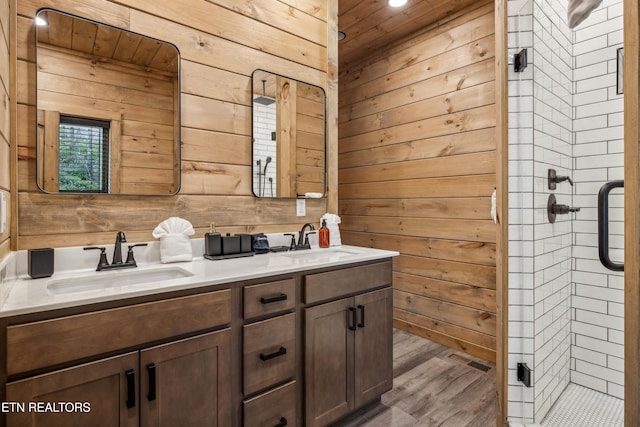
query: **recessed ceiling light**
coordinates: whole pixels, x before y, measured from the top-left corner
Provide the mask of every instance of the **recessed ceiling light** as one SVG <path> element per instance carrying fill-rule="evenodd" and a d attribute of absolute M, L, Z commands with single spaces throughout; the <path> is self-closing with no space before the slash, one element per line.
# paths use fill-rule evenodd
<path fill-rule="evenodd" d="M 47 21 L 41 17 L 40 16 L 36 16 L 35 20 L 35 24 L 38 26 L 45 26 L 47 25 Z"/>
<path fill-rule="evenodd" d="M 407 0 L 388 0 L 388 5 L 392 7 L 399 7 L 404 6 L 407 2 Z"/>
<path fill-rule="evenodd" d="M 346 33 L 342 32 L 343 31 L 338 31 L 338 41 L 344 40 L 346 37 Z"/>

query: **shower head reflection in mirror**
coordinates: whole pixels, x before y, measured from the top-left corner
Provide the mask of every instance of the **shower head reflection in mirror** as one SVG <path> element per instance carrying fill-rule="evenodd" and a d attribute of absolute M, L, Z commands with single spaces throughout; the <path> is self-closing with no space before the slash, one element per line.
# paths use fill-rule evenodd
<path fill-rule="evenodd" d="M 255 70 L 252 76 L 252 93 L 253 105 L 252 112 L 253 192 L 256 197 L 268 197 L 289 198 L 304 197 L 308 193 L 324 194 L 326 169 L 325 164 L 325 94 L 322 88 L 284 76 L 261 70 Z"/>

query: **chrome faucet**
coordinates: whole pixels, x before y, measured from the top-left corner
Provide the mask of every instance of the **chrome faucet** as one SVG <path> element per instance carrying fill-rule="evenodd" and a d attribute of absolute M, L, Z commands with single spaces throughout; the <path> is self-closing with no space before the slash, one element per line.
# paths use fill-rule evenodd
<path fill-rule="evenodd" d="M 310 223 L 305 223 L 302 227 L 299 233 L 299 235 L 296 249 L 310 249 L 310 245 L 308 239 L 308 234 L 316 233 L 315 232 L 311 230 L 315 230 L 314 226 Z M 305 231 L 307 227 L 309 228 L 310 232 L 309 232 L 305 234 Z"/>
<path fill-rule="evenodd" d="M 121 244 L 127 242 L 126 239 L 124 232 L 120 231 L 118 231 L 116 237 L 114 248 L 113 258 L 112 265 L 122 264 L 123 263 L 122 259 Z"/>

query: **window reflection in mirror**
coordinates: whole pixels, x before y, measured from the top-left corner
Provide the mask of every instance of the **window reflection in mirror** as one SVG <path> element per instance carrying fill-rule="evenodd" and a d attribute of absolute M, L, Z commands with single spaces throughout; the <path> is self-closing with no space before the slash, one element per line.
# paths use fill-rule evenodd
<path fill-rule="evenodd" d="M 253 193 L 258 197 L 280 197 L 284 198 L 307 197 L 323 197 L 325 190 L 325 95 L 322 88 L 262 70 L 256 70 L 253 74 L 252 84 L 253 100 Z"/>
<path fill-rule="evenodd" d="M 160 194 L 175 194 L 178 190 L 180 181 L 179 154 L 179 53 L 172 44 L 49 9 L 38 11 L 36 20 L 37 106 L 37 184 L 43 191 L 54 193 Z"/>

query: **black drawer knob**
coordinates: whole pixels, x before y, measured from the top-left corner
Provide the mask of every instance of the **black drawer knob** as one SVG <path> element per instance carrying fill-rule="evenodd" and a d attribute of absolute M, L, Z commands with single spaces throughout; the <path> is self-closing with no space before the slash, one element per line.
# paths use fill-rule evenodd
<path fill-rule="evenodd" d="M 282 427 L 287 426 L 288 423 L 286 418 L 285 417 L 281 417 L 280 420 L 280 422 L 273 427 Z"/>

